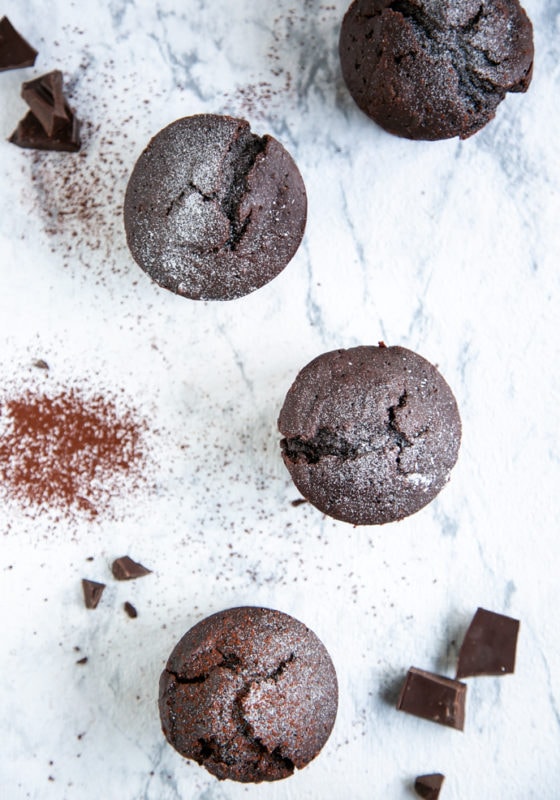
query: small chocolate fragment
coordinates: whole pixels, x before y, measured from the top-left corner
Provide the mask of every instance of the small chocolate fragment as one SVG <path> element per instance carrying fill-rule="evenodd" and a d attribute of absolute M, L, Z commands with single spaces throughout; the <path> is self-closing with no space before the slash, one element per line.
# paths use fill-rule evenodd
<path fill-rule="evenodd" d="M 434 722 L 463 731 L 464 726 L 466 687 L 464 683 L 432 673 L 411 667 L 401 690 L 397 704 L 397 709 Z"/>
<path fill-rule="evenodd" d="M 26 67 L 34 65 L 37 56 L 37 52 L 15 29 L 10 22 L 8 18 L 5 16 L 0 19 L 0 71 Z"/>
<path fill-rule="evenodd" d="M 130 602 L 126 601 L 124 604 L 124 609 L 127 614 L 130 618 L 135 618 L 139 615 L 136 609 Z"/>
<path fill-rule="evenodd" d="M 291 505 L 294 507 L 298 507 L 309 502 L 306 498 L 299 498 L 292 501 L 291 500 Z"/>
<path fill-rule="evenodd" d="M 9 138 L 10 142 L 22 148 L 50 151 L 65 152 L 78 152 L 81 145 L 79 133 L 79 120 L 73 115 L 71 125 L 62 133 L 52 138 L 48 136 L 33 112 L 29 111 L 19 123 L 17 128 Z"/>
<path fill-rule="evenodd" d="M 518 632 L 520 623 L 516 619 L 480 608 L 478 608 L 466 634 L 459 653 L 457 672 L 457 678 L 472 676 L 489 676 L 509 674 L 514 673 Z"/>
<path fill-rule="evenodd" d="M 151 571 L 139 563 L 134 561 L 129 556 L 123 556 L 115 560 L 112 565 L 112 573 L 116 580 L 129 580 L 138 578 L 152 573 Z"/>
<path fill-rule="evenodd" d="M 414 787 L 415 791 L 418 795 L 426 800 L 438 800 L 440 792 L 445 776 L 439 772 L 434 774 L 430 774 L 418 776 L 415 781 Z"/>
<path fill-rule="evenodd" d="M 45 360 L 41 359 L 36 359 L 33 363 L 33 367 L 47 371 L 49 370 L 49 366 L 47 362 Z"/>
<path fill-rule="evenodd" d="M 88 657 L 84 657 L 76 661 L 76 664 L 79 665 L 85 665 L 88 661 Z"/>
<path fill-rule="evenodd" d="M 105 588 L 105 584 L 86 579 L 82 579 L 82 584 L 85 606 L 89 609 L 93 609 L 97 608 L 104 590 Z"/>
<path fill-rule="evenodd" d="M 22 84 L 21 95 L 43 128 L 49 138 L 60 137 L 72 124 L 73 114 L 63 94 L 62 75 L 61 70 L 56 70 L 28 82 Z"/>

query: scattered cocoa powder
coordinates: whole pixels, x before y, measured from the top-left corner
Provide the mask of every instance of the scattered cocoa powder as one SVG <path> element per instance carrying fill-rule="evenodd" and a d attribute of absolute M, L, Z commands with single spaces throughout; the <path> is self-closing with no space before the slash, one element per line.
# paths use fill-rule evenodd
<path fill-rule="evenodd" d="M 113 495 L 123 487 L 141 483 L 145 451 L 142 434 L 146 426 L 131 410 L 120 411 L 112 400 L 99 395 L 88 398 L 74 388 L 51 396 L 28 391 L 0 402 L 0 491 L 27 509 L 51 508 L 70 514 L 81 511 L 91 517 L 108 509 Z"/>

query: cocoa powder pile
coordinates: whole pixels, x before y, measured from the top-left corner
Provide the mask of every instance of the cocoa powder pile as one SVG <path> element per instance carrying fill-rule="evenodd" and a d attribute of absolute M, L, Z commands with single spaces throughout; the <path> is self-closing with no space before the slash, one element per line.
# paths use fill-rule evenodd
<path fill-rule="evenodd" d="M 0 402 L 0 492 L 28 510 L 53 509 L 67 515 L 83 512 L 90 517 L 107 510 L 114 495 L 141 483 L 145 453 L 142 436 L 145 425 L 131 410 L 120 411 L 114 402 L 99 395 L 87 398 L 75 389 L 61 391 L 53 396 L 28 391 Z"/>

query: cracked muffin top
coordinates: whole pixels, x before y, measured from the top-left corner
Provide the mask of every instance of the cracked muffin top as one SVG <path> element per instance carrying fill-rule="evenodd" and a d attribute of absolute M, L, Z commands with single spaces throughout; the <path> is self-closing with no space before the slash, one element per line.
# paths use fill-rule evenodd
<path fill-rule="evenodd" d="M 390 133 L 413 139 L 438 140 L 457 136 L 464 139 L 475 133 L 494 117 L 498 105 L 508 92 L 525 92 L 531 80 L 534 50 L 531 22 L 517 0 L 366 0 L 355 0 L 347 11 L 342 24 L 339 47 L 343 77 L 353 98 L 362 111 Z"/>
<path fill-rule="evenodd" d="M 176 120 L 158 133 L 150 142 L 136 163 L 127 187 L 124 206 L 124 219 L 128 245 L 135 260 L 159 285 L 183 296 L 199 300 L 231 300 L 248 294 L 269 282 L 288 264 L 300 244 L 306 224 L 307 202 L 303 180 L 291 156 L 277 140 L 269 136 L 260 137 L 252 133 L 247 121 L 226 116 L 203 114 Z"/>
<path fill-rule="evenodd" d="M 405 348 L 380 345 L 333 351 L 317 357 L 298 374 L 286 397 L 278 421 L 283 459 L 299 491 L 320 510 L 337 519 L 357 525 L 382 524 L 399 520 L 421 509 L 437 495 L 447 481 L 457 458 L 461 436 L 461 422 L 453 393 L 437 369 L 422 357 Z"/>
<path fill-rule="evenodd" d="M 163 731 L 170 744 L 184 756 L 194 760 L 218 778 L 246 782 L 273 781 L 287 777 L 314 759 L 329 737 L 336 717 L 338 694 L 336 674 L 328 652 L 315 634 L 299 621 L 279 611 L 255 607 L 239 607 L 219 612 L 203 620 L 188 631 L 175 647 L 160 678 L 159 706 Z"/>

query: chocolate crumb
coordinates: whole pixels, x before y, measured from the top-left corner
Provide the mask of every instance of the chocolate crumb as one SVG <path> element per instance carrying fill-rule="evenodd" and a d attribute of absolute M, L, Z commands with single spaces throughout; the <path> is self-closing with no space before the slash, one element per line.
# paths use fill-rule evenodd
<path fill-rule="evenodd" d="M 93 609 L 97 608 L 106 585 L 102 583 L 97 582 L 86 579 L 82 579 L 82 584 L 85 606 L 89 609 Z"/>
<path fill-rule="evenodd" d="M 38 359 L 33 362 L 33 366 L 39 369 L 46 370 L 48 371 L 50 369 L 48 364 L 45 360 L 41 359 Z"/>
<path fill-rule="evenodd" d="M 292 501 L 291 504 L 294 507 L 298 507 L 309 502 L 307 499 L 303 498 L 299 498 L 297 499 Z"/>
<path fill-rule="evenodd" d="M 141 564 L 132 560 L 129 556 L 122 556 L 113 561 L 112 568 L 112 573 L 116 580 L 131 580 L 151 574 L 151 570 L 147 569 Z"/>
<path fill-rule="evenodd" d="M 139 615 L 136 609 L 130 602 L 126 601 L 124 604 L 124 609 L 127 614 L 130 618 L 135 618 Z"/>
<path fill-rule="evenodd" d="M 88 661 L 88 657 L 84 657 L 76 661 L 76 664 L 79 665 L 85 665 Z"/>

